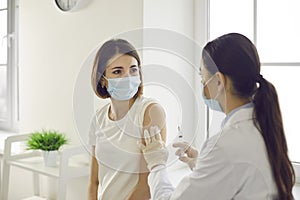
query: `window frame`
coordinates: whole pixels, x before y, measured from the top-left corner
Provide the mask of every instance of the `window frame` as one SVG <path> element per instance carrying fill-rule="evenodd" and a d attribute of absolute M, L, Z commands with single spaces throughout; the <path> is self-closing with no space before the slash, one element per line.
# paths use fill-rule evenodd
<path fill-rule="evenodd" d="M 19 0 L 7 0 L 7 33 L 6 37 L 7 41 L 7 66 L 6 64 L 7 72 L 7 95 L 6 99 L 7 109 L 7 115 L 6 119 L 0 120 L 0 130 L 2 130 L 14 132 L 18 131 L 19 123 L 19 78 L 18 74 L 19 70 L 18 65 L 18 39 L 19 31 L 18 27 L 19 5 Z"/>

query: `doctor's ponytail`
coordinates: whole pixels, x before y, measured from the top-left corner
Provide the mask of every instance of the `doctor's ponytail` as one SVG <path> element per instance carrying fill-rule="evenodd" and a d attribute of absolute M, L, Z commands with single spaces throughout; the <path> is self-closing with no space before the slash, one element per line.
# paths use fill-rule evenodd
<path fill-rule="evenodd" d="M 293 200 L 292 190 L 295 180 L 294 176 L 290 176 L 294 173 L 292 165 L 287 155 L 288 149 L 283 126 L 282 119 L 277 93 L 275 87 L 269 82 L 261 76 L 257 79 L 259 86 L 254 96 L 253 101 L 255 106 L 253 115 L 256 120 L 254 121 L 256 126 L 260 131 L 264 139 L 266 146 L 268 154 L 271 167 L 273 171 L 273 175 L 277 185 L 279 197 L 280 200 Z"/>
<path fill-rule="evenodd" d="M 277 93 L 275 88 L 273 85 L 260 75 L 260 61 L 255 45 L 246 37 L 237 33 L 229 33 L 218 38 L 206 44 L 203 50 L 202 55 L 203 62 L 207 70 L 213 75 L 218 71 L 230 78 L 234 94 L 244 99 L 252 100 L 254 104 L 254 113 L 253 111 L 254 124 L 260 132 L 264 140 L 270 164 L 277 187 L 278 191 L 278 200 L 293 200 L 292 188 L 295 182 L 295 174 L 291 163 L 288 157 L 288 149 L 284 131 Z"/>

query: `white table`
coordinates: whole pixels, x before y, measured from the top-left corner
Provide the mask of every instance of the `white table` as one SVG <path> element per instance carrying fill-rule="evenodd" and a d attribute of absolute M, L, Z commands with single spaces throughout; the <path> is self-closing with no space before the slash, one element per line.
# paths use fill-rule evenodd
<path fill-rule="evenodd" d="M 82 146 L 71 147 L 64 149 L 61 153 L 59 165 L 56 167 L 46 167 L 44 164 L 43 159 L 39 151 L 24 152 L 16 154 L 13 154 L 11 150 L 12 144 L 13 143 L 27 140 L 29 134 L 23 134 L 9 137 L 6 139 L 5 144 L 3 159 L 3 179 L 1 187 L 1 200 L 8 200 L 9 182 L 10 171 L 10 167 L 12 166 L 24 169 L 32 172 L 34 180 L 34 195 L 38 196 L 40 195 L 39 180 L 39 175 L 43 175 L 54 178 L 58 180 L 58 189 L 57 200 L 64 200 L 66 196 L 66 190 L 68 181 L 72 179 L 89 175 L 89 164 L 87 150 Z"/>

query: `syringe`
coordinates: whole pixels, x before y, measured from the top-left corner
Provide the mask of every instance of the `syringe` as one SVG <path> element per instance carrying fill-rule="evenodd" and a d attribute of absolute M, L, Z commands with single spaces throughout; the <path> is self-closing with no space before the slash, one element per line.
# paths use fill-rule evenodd
<path fill-rule="evenodd" d="M 178 136 L 179 142 L 183 142 L 183 133 L 180 126 L 178 124 L 177 130 L 178 128 Z M 185 148 L 179 148 L 181 149 L 181 153 L 180 156 L 184 156 L 185 152 Z"/>

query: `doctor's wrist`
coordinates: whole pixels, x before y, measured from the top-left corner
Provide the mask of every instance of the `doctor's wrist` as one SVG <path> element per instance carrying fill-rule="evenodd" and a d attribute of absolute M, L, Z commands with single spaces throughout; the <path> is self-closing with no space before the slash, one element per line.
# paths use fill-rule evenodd
<path fill-rule="evenodd" d="M 161 170 L 166 168 L 166 165 L 164 164 L 156 164 L 158 165 L 154 165 L 151 169 L 150 171 L 152 172 Z"/>

